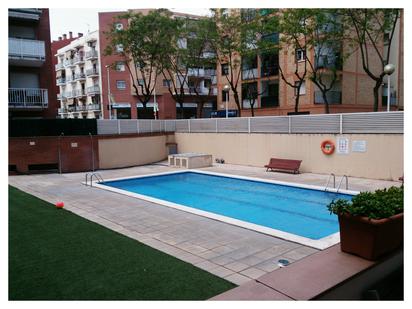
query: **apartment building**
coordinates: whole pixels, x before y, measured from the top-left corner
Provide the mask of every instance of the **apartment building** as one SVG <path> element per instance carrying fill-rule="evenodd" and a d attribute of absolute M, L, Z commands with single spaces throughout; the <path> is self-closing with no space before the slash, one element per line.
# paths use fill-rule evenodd
<path fill-rule="evenodd" d="M 158 106 L 158 111 L 155 116 L 161 119 L 190 118 L 196 117 L 198 104 L 195 94 L 195 86 L 198 93 L 203 96 L 205 102 L 203 106 L 202 117 L 208 117 L 213 110 L 216 110 L 217 82 L 215 68 L 195 68 L 187 72 L 188 78 L 184 86 L 186 95 L 182 106 L 174 100 L 168 89 L 168 85 L 173 77 L 179 86 L 179 80 L 177 76 L 169 76 L 165 78 L 161 75 L 157 76 L 155 91 L 147 105 L 147 109 L 143 108 L 143 104 L 139 101 L 132 84 L 132 78 L 138 82 L 139 76 L 131 76 L 124 63 L 125 59 L 119 54 L 115 53 L 111 55 L 101 55 L 100 67 L 101 71 L 103 116 L 106 119 L 130 119 L 143 118 L 152 119 L 155 117 L 154 106 Z M 116 23 L 115 27 L 119 30 L 125 29 L 128 25 L 128 19 L 119 20 L 115 17 L 125 13 L 123 10 L 116 12 L 103 12 L 99 13 L 100 50 L 103 51 L 109 43 L 104 33 L 110 31 L 112 23 Z M 191 19 L 196 19 L 200 16 L 180 13 L 173 13 L 172 18 L 179 18 L 188 17 Z M 132 10 L 146 14 L 151 10 L 147 9 Z M 116 46 L 118 52 L 122 52 L 122 46 Z M 178 42 L 184 47 L 187 42 Z"/>
<path fill-rule="evenodd" d="M 84 35 L 82 33 L 78 33 L 78 37 L 74 37 L 72 32 L 69 32 L 67 36 L 67 34 L 62 34 L 62 36 L 59 36 L 57 40 L 53 40 L 51 43 L 52 64 L 53 70 L 52 69 L 53 81 L 57 80 L 56 79 L 56 72 L 55 68 L 58 62 L 56 55 L 59 49 L 60 49 L 68 45 L 74 40 Z M 53 86 L 55 90 L 55 93 L 58 94 L 60 90 L 59 86 L 58 86 L 55 81 Z M 53 99 L 56 103 L 57 106 L 60 107 L 60 102 L 57 97 L 57 94 Z M 56 117 L 58 117 L 58 111 L 56 111 Z"/>
<path fill-rule="evenodd" d="M 295 50 L 291 48 L 284 48 L 277 52 L 258 54 L 247 59 L 242 59 L 242 81 L 238 86 L 238 91 L 241 97 L 242 116 L 251 116 L 251 103 L 253 104 L 255 116 L 278 115 L 286 115 L 294 112 L 296 90 L 288 85 L 281 77 L 279 71 L 280 65 L 287 80 L 292 83 L 297 81 L 295 74 L 297 64 L 301 73 L 305 62 L 308 56 L 317 67 L 326 69 L 337 68 L 338 79 L 327 95 L 331 113 L 360 112 L 366 112 L 373 111 L 373 93 L 374 81 L 363 71 L 361 55 L 359 50 L 352 54 L 342 65 L 335 60 L 340 57 L 323 48 L 318 62 L 315 63 L 315 50 Z M 391 76 L 391 106 L 392 110 L 403 110 L 403 15 L 396 29 L 392 50 L 392 58 L 397 70 Z M 307 78 L 299 90 L 300 95 L 299 112 L 325 113 L 324 102 L 321 91 Z M 227 65 L 218 66 L 217 83 L 218 90 L 217 105 L 219 110 L 225 109 L 227 97 L 229 110 L 237 110 L 232 91 L 225 92 L 226 79 L 223 73 L 229 69 Z M 256 14 L 269 17 L 274 13 L 275 9 L 242 9 L 241 13 L 246 22 Z M 382 86 L 379 106 L 379 110 L 386 110 L 387 76 Z M 277 33 L 270 33 L 263 36 L 262 39 L 278 42 L 282 35 Z M 258 97 L 252 102 L 247 97 L 249 87 L 257 88 Z M 377 60 L 370 56 L 370 62 L 377 65 Z M 239 14 L 239 9 L 232 9 L 231 14 Z M 381 49 L 385 48 L 383 43 Z"/>
<path fill-rule="evenodd" d="M 52 68 L 52 58 L 50 44 L 50 34 L 49 13 L 49 9 L 31 8 L 10 8 L 8 11 L 9 32 L 8 45 L 9 50 L 8 55 L 9 64 L 8 69 L 8 75 L 9 79 L 8 84 L 9 118 L 55 118 L 57 114 L 57 107 L 56 102 L 52 99 L 56 96 L 51 74 Z"/>
<path fill-rule="evenodd" d="M 99 60 L 99 32 L 95 31 L 79 37 L 57 51 L 57 64 L 55 65 L 56 77 L 56 85 L 60 87 L 57 95 L 60 105 L 58 112 L 60 118 L 101 118 L 102 116 L 100 67 Z"/>

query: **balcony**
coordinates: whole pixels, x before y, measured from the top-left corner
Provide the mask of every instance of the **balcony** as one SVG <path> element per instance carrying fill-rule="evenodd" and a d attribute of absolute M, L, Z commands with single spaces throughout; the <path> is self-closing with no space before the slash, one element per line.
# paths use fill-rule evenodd
<path fill-rule="evenodd" d="M 74 76 L 69 75 L 67 76 L 66 77 L 66 83 L 73 82 L 74 82 Z"/>
<path fill-rule="evenodd" d="M 63 101 L 67 101 L 67 96 L 66 98 L 65 93 L 61 94 L 59 94 L 61 93 L 57 94 L 57 99 Z"/>
<path fill-rule="evenodd" d="M 86 109 L 90 111 L 100 111 L 101 109 L 100 104 L 88 104 L 87 106 L 86 104 Z"/>
<path fill-rule="evenodd" d="M 68 113 L 68 109 L 63 107 L 64 108 L 58 108 L 58 113 L 61 114 L 67 114 Z"/>
<path fill-rule="evenodd" d="M 70 67 L 74 66 L 73 61 L 73 59 L 66 59 L 65 61 L 64 59 L 64 63 L 63 61 L 65 67 Z"/>
<path fill-rule="evenodd" d="M 63 94 L 66 98 L 71 99 L 75 97 L 76 97 L 76 93 L 73 89 L 72 91 L 67 91 Z"/>
<path fill-rule="evenodd" d="M 253 68 L 251 69 L 246 69 L 242 70 L 242 78 L 243 80 L 256 79 L 258 76 L 258 72 L 257 68 Z"/>
<path fill-rule="evenodd" d="M 261 77 L 267 77 L 277 75 L 279 74 L 279 66 L 277 65 L 273 65 L 275 66 L 262 66 L 261 71 Z"/>
<path fill-rule="evenodd" d="M 56 85 L 59 86 L 64 85 L 66 83 L 66 79 L 65 77 L 61 77 L 57 79 L 56 80 Z"/>
<path fill-rule="evenodd" d="M 85 97 L 86 95 L 85 90 L 83 89 L 79 89 L 75 90 L 75 96 L 76 98 Z"/>
<path fill-rule="evenodd" d="M 74 77 L 74 81 L 79 81 L 84 80 L 86 79 L 86 75 L 83 73 L 76 73 Z"/>
<path fill-rule="evenodd" d="M 342 70 L 342 66 L 339 56 L 320 55 L 316 60 L 315 58 L 315 68 L 318 69 L 329 69 L 334 70 L 332 69 L 338 70 Z"/>
<path fill-rule="evenodd" d="M 279 100 L 278 96 L 263 96 L 259 99 L 261 99 L 261 106 L 262 108 L 269 107 L 278 107 L 279 105 Z"/>
<path fill-rule="evenodd" d="M 9 88 L 8 97 L 9 95 L 9 108 L 24 109 L 46 109 L 48 106 L 48 89 L 30 88 Z"/>
<path fill-rule="evenodd" d="M 84 63 L 85 61 L 84 56 L 85 55 L 81 54 L 76 56 L 73 58 L 73 64 L 77 65 L 80 64 Z"/>
<path fill-rule="evenodd" d="M 40 20 L 40 16 L 42 12 L 42 10 L 41 9 L 33 8 L 10 8 L 8 14 L 9 18 L 18 19 L 20 19 L 26 21 L 37 22 Z"/>
<path fill-rule="evenodd" d="M 328 91 L 326 94 L 326 99 L 327 97 L 328 104 L 340 104 L 342 103 L 341 98 L 341 91 Z M 316 104 L 323 104 L 325 103 L 321 91 L 315 91 L 315 95 L 314 102 Z"/>
<path fill-rule="evenodd" d="M 12 65 L 19 66 L 40 67 L 45 61 L 45 42 L 43 41 L 25 39 L 13 38 L 9 38 L 9 64 Z"/>
<path fill-rule="evenodd" d="M 217 90 L 216 88 L 211 89 L 204 87 L 189 87 L 189 92 L 188 94 L 192 95 L 196 95 L 196 93 L 200 95 L 212 95 L 217 95 L 217 92 L 214 94 L 214 90 L 218 91 Z"/>
<path fill-rule="evenodd" d="M 92 77 L 99 76 L 99 72 L 98 68 L 90 68 L 92 69 L 87 69 L 86 72 L 86 76 L 88 77 Z"/>
<path fill-rule="evenodd" d="M 87 60 L 91 60 L 96 59 L 98 58 L 98 54 L 96 50 L 91 50 L 87 52 L 86 53 L 85 59 Z"/>
<path fill-rule="evenodd" d="M 64 70 L 64 64 L 63 63 L 59 63 L 55 65 L 55 71 Z"/>
<path fill-rule="evenodd" d="M 95 86 L 87 87 L 87 95 L 93 95 L 100 94 L 100 89 L 99 85 L 93 85 Z"/>
<path fill-rule="evenodd" d="M 189 68 L 188 71 L 187 75 L 193 77 L 204 77 L 205 73 L 205 70 L 202 68 Z"/>

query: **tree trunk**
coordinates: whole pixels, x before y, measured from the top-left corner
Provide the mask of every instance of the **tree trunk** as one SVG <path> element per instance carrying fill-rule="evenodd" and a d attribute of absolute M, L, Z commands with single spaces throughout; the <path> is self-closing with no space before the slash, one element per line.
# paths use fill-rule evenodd
<path fill-rule="evenodd" d="M 377 112 L 379 107 L 379 90 L 382 83 L 382 78 L 378 80 L 377 79 L 375 85 L 373 89 L 374 101 L 374 112 Z"/>
<path fill-rule="evenodd" d="M 295 100 L 295 113 L 298 113 L 299 105 L 300 96 L 301 95 L 297 94 Z"/>
<path fill-rule="evenodd" d="M 204 102 L 198 102 L 197 105 L 197 118 L 202 118 L 202 114 L 203 110 Z"/>
<path fill-rule="evenodd" d="M 235 102 L 237 106 L 238 110 L 238 117 L 241 117 L 241 108 L 238 92 L 236 91 L 232 91 L 234 92 L 234 96 Z"/>
<path fill-rule="evenodd" d="M 325 109 L 325 113 L 328 114 L 330 113 L 329 108 L 329 104 L 327 99 L 326 92 L 322 91 L 322 96 L 324 101 Z"/>

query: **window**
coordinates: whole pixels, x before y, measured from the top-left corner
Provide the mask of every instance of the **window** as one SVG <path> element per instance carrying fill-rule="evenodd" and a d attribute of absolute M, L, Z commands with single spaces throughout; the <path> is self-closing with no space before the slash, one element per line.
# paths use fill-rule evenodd
<path fill-rule="evenodd" d="M 165 79 L 163 79 L 163 86 L 165 87 L 169 87 L 171 84 L 171 80 Z"/>
<path fill-rule="evenodd" d="M 299 96 L 300 95 L 305 95 L 306 93 L 305 81 L 303 81 L 299 89 Z M 295 88 L 295 95 L 297 95 L 298 93 L 298 88 Z M 295 84 L 295 86 L 298 86 L 299 82 L 300 81 L 296 81 Z"/>
<path fill-rule="evenodd" d="M 143 79 L 139 79 L 138 81 L 138 85 L 140 86 L 144 86 L 144 80 Z"/>
<path fill-rule="evenodd" d="M 126 89 L 126 81 L 122 80 L 118 80 L 117 79 L 116 84 L 117 89 Z"/>
<path fill-rule="evenodd" d="M 125 71 L 125 63 L 123 62 L 116 62 L 115 69 L 117 71 Z"/>
<path fill-rule="evenodd" d="M 123 24 L 121 23 L 115 23 L 114 26 L 115 24 L 115 29 L 121 31 L 119 30 L 123 30 Z"/>
<path fill-rule="evenodd" d="M 296 49 L 295 53 L 296 61 L 304 61 L 306 58 L 306 50 L 302 49 Z"/>
<path fill-rule="evenodd" d="M 222 76 L 224 75 L 228 75 L 229 73 L 229 65 L 227 64 L 222 64 L 221 66 Z"/>
<path fill-rule="evenodd" d="M 123 52 L 124 51 L 123 44 L 117 44 L 116 47 L 116 52 L 119 53 Z"/>

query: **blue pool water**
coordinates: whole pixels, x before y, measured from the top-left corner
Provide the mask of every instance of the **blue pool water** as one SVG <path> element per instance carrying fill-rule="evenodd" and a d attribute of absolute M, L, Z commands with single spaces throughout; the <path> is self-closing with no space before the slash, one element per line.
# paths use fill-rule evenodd
<path fill-rule="evenodd" d="M 326 207 L 333 199 L 342 198 L 350 200 L 352 196 L 348 195 L 274 184 L 263 182 L 189 172 L 105 182 L 101 184 L 108 186 L 198 209 L 275 229 L 316 240 L 338 232 L 339 228 L 337 217 L 330 214 Z"/>

